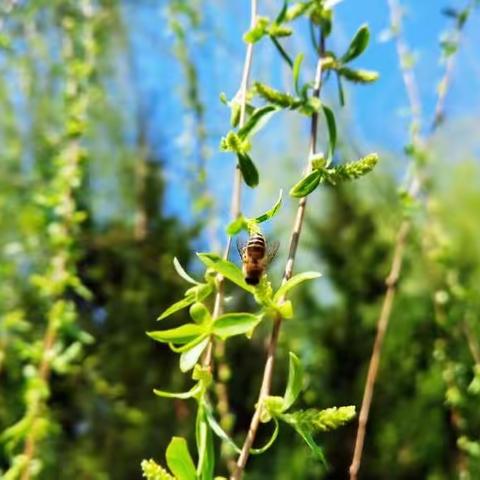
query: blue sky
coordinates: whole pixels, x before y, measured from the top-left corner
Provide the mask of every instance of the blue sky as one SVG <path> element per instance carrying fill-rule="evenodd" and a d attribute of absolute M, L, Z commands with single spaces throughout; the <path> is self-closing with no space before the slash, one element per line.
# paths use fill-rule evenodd
<path fill-rule="evenodd" d="M 148 106 L 151 140 L 164 160 L 167 183 L 167 209 L 187 221 L 191 213 L 185 174 L 192 159 L 189 147 L 192 120 L 181 101 L 184 78 L 172 50 L 174 38 L 166 27 L 165 1 L 128 4 L 124 9 L 130 27 L 136 76 L 143 102 Z M 337 22 L 328 48 L 340 52 L 345 49 L 351 37 L 361 24 L 369 23 L 372 37 L 369 49 L 356 63 L 359 67 L 378 70 L 381 78 L 376 84 L 364 87 L 348 87 L 348 106 L 341 116 L 347 124 L 342 135 L 353 135 L 356 143 L 367 148 L 400 153 L 407 138 L 407 103 L 393 42 L 380 42 L 379 37 L 389 23 L 387 0 L 344 0 L 336 8 Z M 245 47 L 241 38 L 249 23 L 249 0 L 232 2 L 212 0 L 201 3 L 203 16 L 201 30 L 190 33 L 188 41 L 191 53 L 198 71 L 202 101 L 205 105 L 210 150 L 209 171 L 210 185 L 220 200 L 229 196 L 234 157 L 217 152 L 220 137 L 229 129 L 229 112 L 217 99 L 222 90 L 229 96 L 234 95 L 239 85 Z M 406 40 L 419 59 L 415 69 L 422 99 L 425 123 L 429 125 L 435 102 L 436 85 L 442 73 L 439 43 L 440 34 L 452 23 L 440 12 L 445 6 L 462 7 L 466 1 L 406 0 L 402 2 L 405 9 L 404 30 Z M 480 66 L 477 51 L 480 40 L 480 14 L 476 12 L 467 25 L 446 106 L 448 118 L 452 120 L 462 116 L 478 116 L 480 109 Z M 290 88 L 291 83 L 272 45 L 265 41 L 255 47 L 253 77 L 282 88 Z M 272 122 L 258 138 L 257 152 L 268 157 L 289 150 L 289 131 L 307 132 L 307 121 L 292 127 L 288 118 Z M 310 78 L 314 59 L 307 43 L 308 36 L 300 24 L 300 34 L 285 43 L 294 57 L 300 50 L 307 53 L 303 73 L 306 81 Z M 259 0 L 259 13 L 273 16 L 282 5 L 278 0 Z M 326 101 L 335 107 L 339 103 L 328 88 Z M 227 205 L 222 213 L 227 214 Z"/>

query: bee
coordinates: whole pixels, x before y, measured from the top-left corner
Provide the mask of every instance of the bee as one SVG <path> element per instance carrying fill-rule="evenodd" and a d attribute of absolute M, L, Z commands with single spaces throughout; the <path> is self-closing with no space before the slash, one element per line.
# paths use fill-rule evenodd
<path fill-rule="evenodd" d="M 276 255 L 279 247 L 279 243 L 278 241 L 267 243 L 264 237 L 261 233 L 255 233 L 251 235 L 246 243 L 238 242 L 237 240 L 237 248 L 243 264 L 243 273 L 247 284 L 257 286 L 268 265 Z"/>

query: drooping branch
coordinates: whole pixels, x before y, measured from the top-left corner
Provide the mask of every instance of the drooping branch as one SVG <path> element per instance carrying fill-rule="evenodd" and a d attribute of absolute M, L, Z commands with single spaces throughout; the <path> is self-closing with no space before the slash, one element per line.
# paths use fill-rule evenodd
<path fill-rule="evenodd" d="M 359 416 L 358 425 L 352 462 L 349 469 L 350 480 L 356 480 L 360 469 L 366 433 L 367 424 L 380 362 L 381 353 L 396 294 L 398 281 L 401 274 L 406 246 L 412 223 L 410 219 L 404 219 L 397 232 L 393 249 L 393 255 L 389 273 L 385 281 L 386 290 L 377 324 L 377 329 L 369 365 Z M 423 139 L 420 134 L 421 116 L 421 104 L 418 93 L 418 88 L 414 73 L 410 65 L 405 61 L 408 54 L 408 49 L 402 34 L 402 15 L 400 6 L 396 0 L 388 0 L 392 27 L 395 35 L 396 47 L 412 118 L 411 132 L 414 149 L 420 148 L 429 141 L 444 117 L 445 101 L 453 70 L 456 55 L 451 55 L 447 58 L 437 98 L 431 132 L 427 138 Z M 410 198 L 416 198 L 422 187 L 423 179 L 416 165 L 412 165 L 413 172 L 406 189 Z M 463 23 L 458 22 L 456 26 L 456 32 L 459 42 Z"/>
<path fill-rule="evenodd" d="M 238 480 L 242 478 L 245 467 L 259 427 L 263 400 L 270 394 L 276 352 L 282 321 L 282 316 L 276 315 L 273 326 L 267 349 L 267 356 L 264 368 L 263 376 L 256 408 L 251 420 L 248 432 L 236 464 L 236 468 L 230 480 Z M 294 264 L 299 243 L 307 202 L 307 197 L 303 197 L 299 202 L 289 244 L 289 252 L 283 275 L 282 285 L 292 276 Z M 319 57 L 316 66 L 313 95 L 315 98 L 319 98 L 322 84 L 322 63 L 325 50 L 324 38 L 321 34 Z M 317 150 L 317 137 L 318 113 L 314 113 L 311 120 L 311 124 L 309 154 L 309 158 L 307 166 L 308 170 L 312 169 L 311 159 Z"/>

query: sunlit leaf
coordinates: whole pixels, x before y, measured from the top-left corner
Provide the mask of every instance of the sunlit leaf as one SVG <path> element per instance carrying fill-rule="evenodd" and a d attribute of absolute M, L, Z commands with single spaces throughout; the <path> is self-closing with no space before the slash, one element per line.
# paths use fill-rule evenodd
<path fill-rule="evenodd" d="M 194 397 L 200 393 L 202 388 L 201 384 L 199 382 L 187 392 L 175 393 L 163 391 L 158 389 L 154 389 L 153 391 L 157 396 L 165 398 L 190 399 Z"/>
<path fill-rule="evenodd" d="M 246 283 L 241 269 L 231 262 L 224 260 L 216 254 L 206 253 L 199 253 L 197 254 L 200 259 L 207 267 L 211 268 L 245 290 L 254 293 L 254 288 Z"/>
<path fill-rule="evenodd" d="M 356 58 L 364 52 L 368 45 L 370 37 L 369 29 L 367 25 L 362 25 L 358 30 L 354 36 L 345 54 L 340 58 L 341 62 L 346 63 Z"/>
<path fill-rule="evenodd" d="M 174 267 L 179 276 L 188 282 L 193 284 L 200 285 L 198 284 L 200 283 L 195 280 L 185 271 L 176 257 L 174 257 L 173 261 Z"/>
<path fill-rule="evenodd" d="M 304 58 L 304 54 L 300 53 L 296 56 L 293 66 L 293 77 L 295 92 L 299 95 L 301 94 L 299 86 L 299 78 L 301 65 Z"/>
<path fill-rule="evenodd" d="M 195 346 L 188 350 L 182 353 L 180 357 L 180 368 L 182 372 L 186 372 L 193 368 L 196 363 L 207 346 L 210 340 L 208 336 L 202 341 Z"/>
<path fill-rule="evenodd" d="M 273 115 L 278 111 L 277 107 L 273 105 L 266 105 L 266 106 L 256 109 L 253 113 L 249 118 L 243 127 L 238 130 L 238 136 L 242 139 L 253 136 L 265 126 Z"/>
<path fill-rule="evenodd" d="M 291 197 L 299 198 L 304 197 L 308 195 L 314 191 L 319 184 L 322 175 L 319 170 L 315 170 L 302 179 L 296 184 L 292 187 L 289 193 Z"/>
<path fill-rule="evenodd" d="M 303 368 L 298 357 L 294 353 L 290 352 L 289 355 L 289 369 L 287 386 L 283 400 L 282 410 L 285 411 L 289 409 L 293 404 L 297 398 L 302 389 L 303 385 Z"/>
<path fill-rule="evenodd" d="M 220 316 L 214 323 L 212 333 L 224 340 L 225 339 L 237 335 L 246 334 L 255 328 L 262 318 L 261 316 L 245 313 L 230 313 Z"/>
<path fill-rule="evenodd" d="M 194 295 L 187 295 L 185 298 L 175 303 L 169 307 L 159 316 L 157 320 L 161 320 L 165 318 L 166 318 L 174 313 L 183 309 L 187 307 L 196 301 L 196 299 Z"/>
<path fill-rule="evenodd" d="M 280 190 L 279 196 L 276 202 L 273 207 L 263 214 L 255 218 L 256 223 L 261 223 L 270 219 L 275 216 L 278 212 L 281 206 L 282 202 L 283 190 Z"/>
<path fill-rule="evenodd" d="M 234 220 L 227 226 L 226 231 L 226 232 L 229 236 L 233 236 L 238 234 L 239 233 L 243 230 L 247 228 L 247 223 L 245 217 L 241 214 L 239 217 Z"/>
<path fill-rule="evenodd" d="M 274 302 L 277 302 L 289 292 L 293 288 L 297 286 L 304 281 L 318 278 L 322 275 L 320 273 L 312 271 L 309 271 L 301 273 L 295 275 L 282 285 L 275 294 L 273 298 Z"/>
<path fill-rule="evenodd" d="M 178 480 L 196 480 L 196 473 L 194 464 L 190 454 L 186 440 L 181 437 L 173 437 L 166 450 L 166 460 L 169 468 Z"/>
<path fill-rule="evenodd" d="M 215 458 L 213 443 L 213 436 L 211 431 L 208 426 L 204 404 L 200 404 L 197 412 L 196 425 L 196 437 L 198 452 L 197 477 L 204 479 L 209 479 L 213 478 Z"/>
<path fill-rule="evenodd" d="M 153 339 L 160 342 L 167 343 L 171 342 L 177 344 L 184 344 L 189 342 L 193 340 L 197 337 L 205 332 L 206 328 L 205 326 L 196 324 L 186 324 L 181 326 L 171 329 L 147 332 L 147 335 Z"/>

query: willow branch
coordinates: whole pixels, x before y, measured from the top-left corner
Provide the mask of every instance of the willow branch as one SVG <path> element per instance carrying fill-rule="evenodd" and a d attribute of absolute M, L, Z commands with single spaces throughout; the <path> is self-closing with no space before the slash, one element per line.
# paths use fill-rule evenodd
<path fill-rule="evenodd" d="M 253 55 L 253 44 L 248 42 L 244 63 L 240 88 L 240 110 L 239 129 L 245 124 L 246 116 L 246 100 Z M 231 220 L 238 218 L 241 212 L 241 186 L 242 178 L 240 168 L 237 162 L 235 169 L 232 192 L 231 203 Z M 214 319 L 222 314 L 224 299 L 224 277 L 218 273 L 216 277 L 217 287 L 217 292 L 215 298 L 213 314 Z M 257 0 L 251 0 L 250 29 L 255 26 L 257 14 Z M 213 350 L 213 342 L 210 341 L 205 355 L 203 361 L 204 366 L 211 366 Z M 231 249 L 232 237 L 228 236 L 225 248 L 223 254 L 223 258 L 227 261 Z"/>
<path fill-rule="evenodd" d="M 412 225 L 410 219 L 404 219 L 397 232 L 393 250 L 393 255 L 389 273 L 386 279 L 386 290 L 377 324 L 377 329 L 369 365 L 359 417 L 353 456 L 349 471 L 351 480 L 357 480 L 361 462 L 366 433 L 366 429 L 379 367 L 381 353 L 397 289 L 398 280 L 402 270 L 405 248 Z M 404 58 L 408 50 L 401 32 L 401 13 L 399 3 L 395 0 L 388 0 L 392 25 L 396 33 L 396 46 L 402 71 L 403 82 L 406 90 L 412 115 L 412 140 L 415 145 L 421 145 L 423 141 L 419 133 L 419 128 L 421 116 L 421 107 L 416 79 L 413 70 L 405 65 Z M 436 130 L 444 116 L 445 101 L 453 70 L 455 55 L 451 55 L 447 60 L 440 84 L 443 87 L 439 89 L 432 126 L 427 142 Z M 411 198 L 416 198 L 422 187 L 423 179 L 416 168 L 406 188 Z M 460 36 L 462 25 L 458 24 L 456 33 Z"/>
<path fill-rule="evenodd" d="M 238 480 L 242 478 L 245 467 L 258 430 L 263 401 L 270 393 L 274 367 L 274 363 L 278 340 L 282 322 L 282 316 L 276 315 L 273 326 L 267 349 L 267 354 L 261 386 L 255 411 L 252 417 L 248 432 L 236 464 L 236 469 L 230 480 Z M 292 276 L 294 264 L 298 247 L 307 202 L 307 198 L 303 197 L 299 202 L 293 227 L 290 238 L 289 248 L 289 252 L 283 276 L 282 285 Z M 322 37 L 318 61 L 317 61 L 314 85 L 313 96 L 319 99 L 322 81 L 322 62 L 324 51 L 324 41 Z M 317 137 L 318 113 L 312 114 L 310 138 L 309 159 L 307 166 L 308 170 L 312 168 L 310 160 L 316 151 Z"/>

